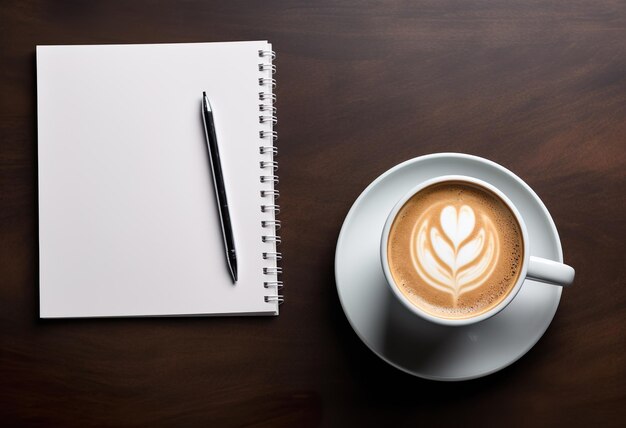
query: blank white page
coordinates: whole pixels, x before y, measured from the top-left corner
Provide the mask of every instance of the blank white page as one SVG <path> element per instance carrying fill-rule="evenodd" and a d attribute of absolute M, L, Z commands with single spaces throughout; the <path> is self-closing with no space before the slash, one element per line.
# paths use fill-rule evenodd
<path fill-rule="evenodd" d="M 271 183 L 260 183 L 261 176 L 259 146 L 263 145 L 258 132 L 269 125 L 259 123 L 259 90 L 259 79 L 268 73 L 259 71 L 259 50 L 272 50 L 266 41 L 245 42 L 137 45 L 37 46 L 37 66 L 40 276 L 40 317 L 156 316 L 161 315 L 256 314 L 278 315 L 278 303 L 265 301 L 265 295 L 275 295 L 277 290 L 265 289 L 263 283 L 277 278 L 263 274 L 263 268 L 276 265 L 262 258 L 262 252 L 275 251 L 273 243 L 262 242 L 261 236 L 270 233 L 260 225 L 262 220 L 273 220 L 273 214 L 261 212 L 260 190 L 273 188 Z M 207 91 L 213 109 L 237 251 L 239 279 L 235 286 L 228 272 L 201 113 L 201 92 Z"/>

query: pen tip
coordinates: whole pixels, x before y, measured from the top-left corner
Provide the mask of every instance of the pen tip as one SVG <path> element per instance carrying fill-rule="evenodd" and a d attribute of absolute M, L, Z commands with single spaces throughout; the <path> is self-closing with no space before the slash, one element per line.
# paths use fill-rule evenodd
<path fill-rule="evenodd" d="M 233 283 L 236 283 L 238 278 L 237 260 L 233 249 L 229 250 L 228 262 L 228 266 L 233 280 Z"/>
<path fill-rule="evenodd" d="M 205 91 L 203 91 L 203 104 L 205 108 L 209 111 L 212 111 L 212 109 L 208 98 Z"/>

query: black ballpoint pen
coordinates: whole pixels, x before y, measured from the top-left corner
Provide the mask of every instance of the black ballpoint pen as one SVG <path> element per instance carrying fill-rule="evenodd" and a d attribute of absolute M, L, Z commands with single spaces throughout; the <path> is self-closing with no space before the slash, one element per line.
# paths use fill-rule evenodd
<path fill-rule="evenodd" d="M 214 187 L 219 210 L 221 226 L 226 253 L 227 261 L 233 281 L 236 283 L 237 279 L 237 263 L 234 239 L 232 225 L 226 195 L 225 186 L 221 163 L 218 146 L 212 109 L 205 91 L 203 92 L 202 111 L 206 139 L 211 165 Z"/>

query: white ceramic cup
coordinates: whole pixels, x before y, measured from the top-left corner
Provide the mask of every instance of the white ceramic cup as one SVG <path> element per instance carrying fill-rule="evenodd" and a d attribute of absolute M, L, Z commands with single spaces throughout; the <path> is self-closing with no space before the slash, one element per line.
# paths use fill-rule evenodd
<path fill-rule="evenodd" d="M 526 225 L 518 210 L 508 198 L 508 197 L 495 187 L 481 180 L 467 176 L 455 175 L 448 175 L 438 177 L 422 182 L 400 199 L 389 214 L 383 229 L 380 248 L 380 253 L 383 271 L 391 290 L 395 296 L 404 306 L 417 315 L 429 321 L 446 326 L 464 326 L 482 321 L 495 315 L 506 307 L 516 296 L 524 283 L 525 279 L 529 279 L 557 286 L 570 286 L 574 280 L 575 272 L 573 268 L 565 264 L 534 256 L 530 256 L 529 247 L 529 239 Z M 396 284 L 390 271 L 387 252 L 390 229 L 399 211 L 412 196 L 429 186 L 448 181 L 463 182 L 484 188 L 496 195 L 505 203 L 514 215 L 521 229 L 523 245 L 523 260 L 520 274 L 516 283 L 509 293 L 499 304 L 488 311 L 475 316 L 464 319 L 449 319 L 435 316 L 421 309 L 405 297 Z"/>

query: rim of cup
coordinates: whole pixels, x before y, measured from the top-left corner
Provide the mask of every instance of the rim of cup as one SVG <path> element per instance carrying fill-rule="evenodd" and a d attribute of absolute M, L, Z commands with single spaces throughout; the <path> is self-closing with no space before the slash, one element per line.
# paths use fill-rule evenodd
<path fill-rule="evenodd" d="M 381 262 L 386 281 L 394 295 L 405 307 L 415 314 L 428 321 L 445 326 L 463 326 L 477 323 L 492 317 L 508 306 L 518 293 L 522 286 L 526 277 L 530 255 L 529 250 L 528 235 L 526 225 L 518 210 L 506 195 L 494 186 L 480 179 L 462 175 L 443 175 L 421 182 L 404 195 L 395 205 L 387 217 L 382 234 L 380 248 Z M 396 284 L 390 271 L 389 266 L 387 252 L 389 233 L 392 225 L 398 213 L 405 203 L 417 193 L 430 186 L 448 181 L 468 183 L 482 187 L 491 192 L 501 199 L 513 214 L 519 224 L 522 235 L 523 247 L 523 263 L 517 281 L 504 299 L 491 309 L 476 316 L 465 318 L 456 319 L 439 317 L 431 314 L 421 309 L 410 301 L 404 295 Z"/>

